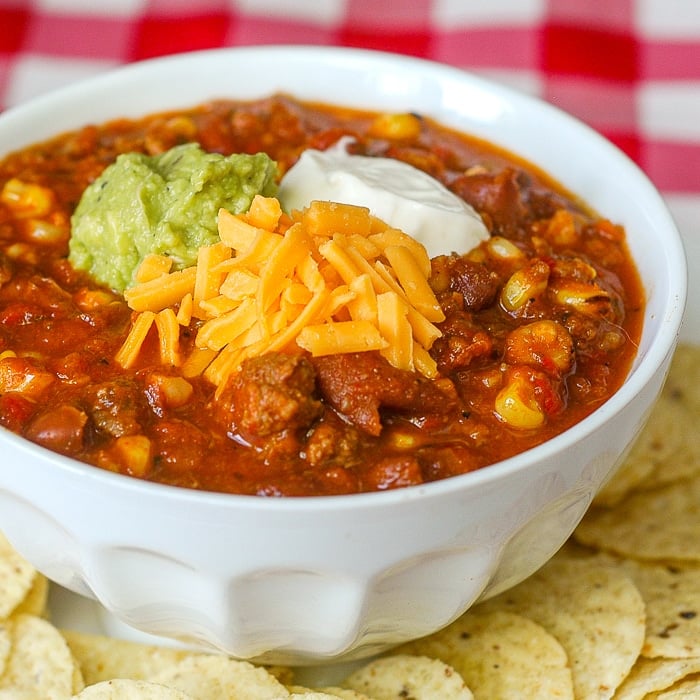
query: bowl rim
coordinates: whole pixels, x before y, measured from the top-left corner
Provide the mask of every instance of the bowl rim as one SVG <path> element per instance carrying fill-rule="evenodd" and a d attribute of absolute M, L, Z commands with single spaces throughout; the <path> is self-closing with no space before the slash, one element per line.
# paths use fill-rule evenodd
<path fill-rule="evenodd" d="M 341 64 L 360 61 L 377 70 L 385 68 L 427 72 L 431 77 L 468 83 L 510 105 L 522 105 L 549 113 L 555 119 L 576 129 L 600 149 L 606 150 L 623 165 L 649 198 L 646 206 L 653 208 L 669 233 L 664 248 L 676 275 L 668 280 L 669 290 L 659 328 L 645 355 L 636 359 L 623 385 L 603 404 L 588 416 L 562 433 L 522 453 L 471 472 L 420 485 L 391 490 L 328 496 L 300 496 L 276 498 L 205 491 L 157 483 L 107 471 L 51 451 L 0 426 L 0 442 L 7 440 L 21 452 L 47 459 L 57 467 L 72 472 L 102 488 L 117 489 L 134 495 L 161 494 L 180 503 L 196 502 L 221 508 L 270 509 L 277 511 L 317 511 L 365 508 L 384 508 L 393 503 L 440 497 L 444 493 L 462 489 L 471 489 L 500 480 L 549 458 L 563 448 L 591 435 L 613 415 L 635 399 L 660 367 L 668 361 L 678 339 L 687 297 L 687 263 L 680 234 L 661 195 L 644 172 L 623 152 L 584 122 L 541 98 L 530 95 L 458 67 L 408 55 L 362 48 L 297 44 L 270 44 L 199 50 L 147 59 L 109 69 L 103 73 L 66 85 L 8 108 L 0 114 L 0 132 L 22 119 L 30 111 L 49 113 L 56 106 L 89 92 L 108 88 L 110 84 L 131 80 L 144 71 L 155 71 L 196 61 L 205 62 L 231 56 L 254 60 L 262 56 L 292 57 L 296 60 L 320 60 Z M 43 140 L 49 136 L 35 138 L 20 144 L 18 148 Z"/>

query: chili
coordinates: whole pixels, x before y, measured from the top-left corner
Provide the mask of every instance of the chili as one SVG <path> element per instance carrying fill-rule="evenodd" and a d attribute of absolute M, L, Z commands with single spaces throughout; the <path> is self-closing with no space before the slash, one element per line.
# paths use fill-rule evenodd
<path fill-rule="evenodd" d="M 88 126 L 5 156 L 0 165 L 0 424 L 32 441 L 95 466 L 149 480 L 190 488 L 266 496 L 328 495 L 388 489 L 419 484 L 482 468 L 532 447 L 564 431 L 600 406 L 621 385 L 632 361 L 641 329 L 645 297 L 621 227 L 599 216 L 544 173 L 510 153 L 417 115 L 387 115 L 299 101 L 283 94 L 252 102 L 221 100 L 178 112 Z M 84 190 L 121 152 L 136 151 L 153 154 L 192 140 L 213 153 L 269 153 L 284 173 L 306 148 L 325 149 L 345 134 L 355 137 L 355 153 L 400 159 L 429 173 L 473 206 L 486 222 L 492 237 L 473 251 L 434 258 L 430 283 L 446 315 L 431 351 L 440 373 L 435 380 L 391 367 L 376 351 L 314 358 L 297 348 L 248 360 L 219 393 L 201 377 L 183 378 L 177 368 L 160 363 L 155 338 L 148 337 L 136 367 L 125 371 L 114 359 L 130 328 L 132 313 L 121 296 L 98 285 L 67 263 L 70 217 Z M 183 335 L 192 348 L 197 321 Z"/>

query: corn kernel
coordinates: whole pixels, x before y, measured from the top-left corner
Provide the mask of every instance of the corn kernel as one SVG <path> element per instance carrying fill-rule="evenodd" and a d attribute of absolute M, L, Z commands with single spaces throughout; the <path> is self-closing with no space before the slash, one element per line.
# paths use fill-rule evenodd
<path fill-rule="evenodd" d="M 177 408 L 186 404 L 191 399 L 193 392 L 193 387 L 189 381 L 182 377 L 153 373 L 148 380 L 156 387 L 164 405 L 170 408 Z"/>
<path fill-rule="evenodd" d="M 398 432 L 391 435 L 391 439 L 393 447 L 400 449 L 411 449 L 415 448 L 416 444 L 416 439 L 412 436 L 405 433 Z"/>
<path fill-rule="evenodd" d="M 35 265 L 38 261 L 38 257 L 36 252 L 32 246 L 26 243 L 20 242 L 16 242 L 9 245 L 5 248 L 5 253 L 7 257 L 15 261 Z"/>
<path fill-rule="evenodd" d="M 43 219 L 31 218 L 26 221 L 25 232 L 25 236 L 32 241 L 40 244 L 49 245 L 59 245 L 67 242 L 70 237 L 69 227 L 65 226 L 57 225 Z"/>
<path fill-rule="evenodd" d="M 545 263 L 537 261 L 531 265 L 522 268 L 513 273 L 503 286 L 500 297 L 501 303 L 507 311 L 516 311 L 524 306 L 529 300 L 538 298 L 546 289 L 549 277 L 549 269 Z"/>
<path fill-rule="evenodd" d="M 489 252 L 493 257 L 505 260 L 518 260 L 523 258 L 524 254 L 512 241 L 500 236 L 494 236 L 488 240 L 487 247 Z"/>
<path fill-rule="evenodd" d="M 73 297 L 76 304 L 81 310 L 87 312 L 96 310 L 116 301 L 115 296 L 110 292 L 103 290 L 92 290 L 85 288 L 76 292 Z"/>
<path fill-rule="evenodd" d="M 51 212 L 55 204 L 55 196 L 51 189 L 32 183 L 26 183 L 16 178 L 10 178 L 5 184 L 0 195 L 0 199 L 17 217 L 44 217 Z"/>
<path fill-rule="evenodd" d="M 545 419 L 544 413 L 536 400 L 531 387 L 524 378 L 516 376 L 512 378 L 498 394 L 495 400 L 495 410 L 503 421 L 514 428 L 523 429 L 534 429 L 542 425 Z"/>
<path fill-rule="evenodd" d="M 572 213 L 563 209 L 559 209 L 549 221 L 546 233 L 548 239 L 557 246 L 570 246 L 575 244 L 579 237 L 579 235 L 574 218 Z"/>
<path fill-rule="evenodd" d="M 609 295 L 603 288 L 591 283 L 583 283 L 572 280 L 561 284 L 556 285 L 553 289 L 553 296 L 558 304 L 573 306 L 580 310 L 584 311 L 591 302 L 597 302 L 601 300 L 609 300 Z"/>
<path fill-rule="evenodd" d="M 142 476 L 146 475 L 150 467 L 151 461 L 151 441 L 146 436 L 140 435 L 126 435 L 118 438 L 115 442 L 114 448 L 119 461 L 127 467 L 129 473 L 135 476 Z"/>
<path fill-rule="evenodd" d="M 372 137 L 394 140 L 415 140 L 420 135 L 421 129 L 421 120 L 416 116 L 409 113 L 401 113 L 399 114 L 383 114 L 376 117 L 370 126 L 368 132 Z"/>

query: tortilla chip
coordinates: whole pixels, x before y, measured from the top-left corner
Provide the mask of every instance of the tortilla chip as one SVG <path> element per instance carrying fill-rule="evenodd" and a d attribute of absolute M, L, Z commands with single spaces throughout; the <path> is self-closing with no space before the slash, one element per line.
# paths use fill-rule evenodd
<path fill-rule="evenodd" d="M 0 625 L 0 677 L 3 674 L 12 649 L 12 640 L 10 632 L 6 623 L 2 622 Z"/>
<path fill-rule="evenodd" d="M 49 582 L 47 578 L 37 572 L 35 576 L 32 584 L 26 596 L 14 610 L 12 614 L 26 614 L 44 617 L 48 617 L 48 610 L 47 606 L 48 602 Z"/>
<path fill-rule="evenodd" d="M 653 693 L 670 688 L 677 682 L 695 673 L 700 672 L 700 658 L 676 659 L 652 659 L 640 658 L 635 665 L 627 678 L 618 689 L 614 700 L 643 700 Z"/>
<path fill-rule="evenodd" d="M 376 700 L 364 694 L 350 688 L 345 688 L 338 686 L 329 686 L 325 687 L 311 688 L 295 684 L 289 684 L 287 689 L 291 695 L 301 695 L 314 692 L 319 693 L 323 693 L 331 697 L 343 700 Z"/>
<path fill-rule="evenodd" d="M 655 491 L 642 491 L 634 493 L 613 509 L 596 508 L 589 511 L 575 531 L 574 536 L 582 544 L 616 553 L 622 556 L 642 560 L 700 562 L 700 479 L 675 482 Z"/>
<path fill-rule="evenodd" d="M 630 560 L 623 560 L 618 564 L 634 581 L 644 600 L 646 609 L 646 636 L 642 652 L 642 656 L 674 658 L 700 657 L 700 568 L 686 568 L 670 565 L 640 563 Z"/>
<path fill-rule="evenodd" d="M 476 610 L 507 610 L 527 617 L 541 625 L 558 640 L 566 652 L 570 663 L 576 697 L 610 698 L 631 669 L 642 648 L 645 634 L 645 611 L 642 596 L 629 576 L 619 569 L 595 561 L 557 557 L 521 584 L 478 606 Z"/>
<path fill-rule="evenodd" d="M 61 632 L 81 670 L 85 683 L 89 685 L 116 678 L 128 678 L 136 680 L 146 680 L 171 667 L 180 661 L 192 655 L 189 650 L 147 645 L 136 642 L 69 630 L 62 630 Z"/>
<path fill-rule="evenodd" d="M 566 558 L 567 559 L 589 559 L 598 553 L 595 549 L 585 546 L 571 538 L 565 542 L 553 558 L 560 559 Z"/>
<path fill-rule="evenodd" d="M 672 687 L 655 695 L 655 700 L 668 700 L 695 699 L 700 697 L 700 678 L 696 677 L 679 682 Z"/>
<path fill-rule="evenodd" d="M 167 674 L 179 664 L 193 657 L 212 657 L 225 659 L 223 663 L 229 661 L 227 656 L 194 652 L 186 649 L 146 644 L 137 642 L 70 630 L 61 631 L 80 667 L 86 684 L 90 685 L 115 678 L 128 678 L 138 680 L 151 680 L 162 674 Z M 261 667 L 262 674 L 271 675 L 275 680 L 273 687 L 278 689 L 293 679 L 293 672 L 286 666 Z"/>
<path fill-rule="evenodd" d="M 74 696 L 73 700 L 197 700 L 197 698 L 176 689 L 166 687 L 162 685 L 141 680 L 123 679 L 115 679 L 88 686 L 81 692 Z"/>
<path fill-rule="evenodd" d="M 0 677 L 0 695 L 4 691 L 8 691 L 20 698 L 25 694 L 31 697 L 51 699 L 69 698 L 83 687 L 83 682 L 77 665 L 64 639 L 58 630 L 44 619 L 36 616 L 23 614 L 12 617 L 6 624 L 10 634 L 11 648 L 3 673 Z"/>
<path fill-rule="evenodd" d="M 286 696 L 291 700 L 336 700 L 347 696 L 315 690 L 307 690 L 305 691 L 294 692 Z"/>
<path fill-rule="evenodd" d="M 325 693 L 327 692 L 308 690 L 310 691 L 296 693 L 292 693 L 287 696 L 290 700 L 338 700 L 339 696 L 335 694 Z"/>
<path fill-rule="evenodd" d="M 322 687 L 317 690 L 327 693 L 342 700 L 376 700 L 358 691 L 348 688 L 331 686 L 327 687 Z"/>
<path fill-rule="evenodd" d="M 664 390 L 676 396 L 679 401 L 683 403 L 688 411 L 696 415 L 700 414 L 700 344 L 679 343 L 673 357 L 667 381 Z"/>
<path fill-rule="evenodd" d="M 657 445 L 644 430 L 633 446 L 628 456 L 595 496 L 592 503 L 596 506 L 613 506 L 619 503 L 649 477 L 654 470 L 654 463 L 647 457 L 650 451 L 657 449 Z M 648 446 L 650 441 L 653 447 Z"/>
<path fill-rule="evenodd" d="M 15 610 L 30 592 L 37 573 L 33 566 L 17 553 L 7 539 L 0 532 L 0 619 L 5 619 Z"/>
<path fill-rule="evenodd" d="M 473 700 L 473 695 L 460 675 L 449 665 L 437 659 L 420 656 L 394 654 L 370 662 L 354 672 L 343 681 L 342 685 L 370 696 L 376 700 L 397 700 L 401 698 L 412 698 L 416 700 L 430 700 L 435 697 L 444 700 Z"/>
<path fill-rule="evenodd" d="M 681 343 L 675 352 L 667 380 L 649 419 L 625 460 L 613 477 L 601 490 L 594 500 L 595 505 L 613 506 L 634 490 L 646 490 L 655 489 L 672 482 L 691 477 L 700 473 L 700 442 L 695 437 L 695 427 L 700 411 L 700 347 Z"/>
<path fill-rule="evenodd" d="M 549 698 L 574 699 L 572 675 L 566 654 L 560 643 L 540 625 L 521 615 L 501 610 L 477 612 L 472 609 L 444 629 L 424 638 L 402 645 L 395 653 L 422 655 L 440 659 L 458 672 L 476 698 Z"/>
<path fill-rule="evenodd" d="M 148 680 L 179 689 L 201 700 L 220 700 L 220 698 L 253 697 L 257 700 L 264 700 L 288 696 L 288 691 L 275 677 L 264 668 L 255 666 L 247 662 L 235 660 L 225 656 L 192 654 L 156 674 Z"/>
<path fill-rule="evenodd" d="M 700 440 L 696 438 L 697 422 L 700 412 L 700 347 L 685 344 L 678 346 L 673 358 L 668 376 L 659 400 L 643 432 L 642 442 L 649 445 L 648 459 L 653 463 L 653 469 L 639 486 L 645 489 L 654 489 L 672 482 L 700 475 Z"/>

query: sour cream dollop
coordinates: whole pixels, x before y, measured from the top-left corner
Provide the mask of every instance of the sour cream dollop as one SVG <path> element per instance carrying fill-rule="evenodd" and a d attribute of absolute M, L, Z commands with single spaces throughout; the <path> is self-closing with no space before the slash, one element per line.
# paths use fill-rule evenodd
<path fill-rule="evenodd" d="M 389 158 L 354 155 L 347 152 L 347 145 L 354 139 L 346 136 L 325 151 L 307 149 L 281 180 L 278 196 L 285 210 L 303 209 L 313 200 L 324 200 L 368 207 L 371 213 L 391 226 L 402 230 L 424 245 L 430 257 L 455 252 L 464 254 L 489 237 L 489 232 L 478 213 L 467 203 L 426 173 L 404 162 Z"/>

